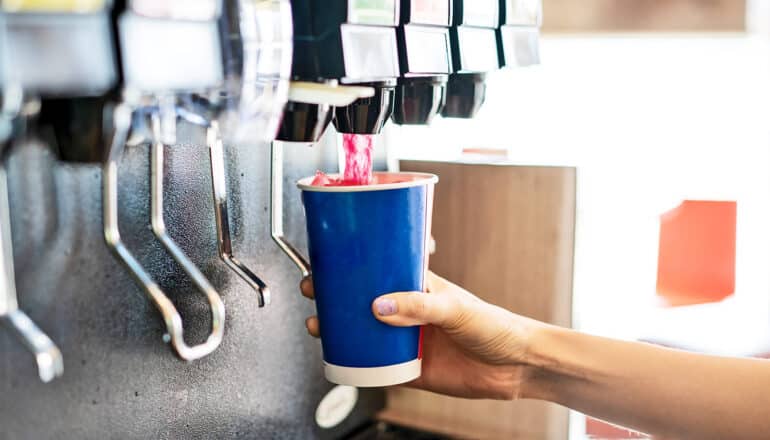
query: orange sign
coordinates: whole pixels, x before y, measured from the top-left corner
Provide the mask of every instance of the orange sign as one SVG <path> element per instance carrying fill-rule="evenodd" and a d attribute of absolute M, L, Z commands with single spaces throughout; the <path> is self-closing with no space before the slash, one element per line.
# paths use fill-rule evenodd
<path fill-rule="evenodd" d="M 681 305 L 719 302 L 735 293 L 737 202 L 701 201 L 685 201 L 678 207 L 662 215 L 661 220 L 657 289 L 658 294 L 671 305 Z"/>

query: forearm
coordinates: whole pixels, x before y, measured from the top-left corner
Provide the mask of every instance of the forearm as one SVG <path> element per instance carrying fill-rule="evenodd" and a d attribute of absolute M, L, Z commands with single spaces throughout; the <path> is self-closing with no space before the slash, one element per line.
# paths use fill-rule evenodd
<path fill-rule="evenodd" d="M 699 355 L 661 348 L 646 344 L 616 341 L 587 335 L 553 327 L 545 327 L 533 332 L 526 361 L 529 366 L 529 380 L 522 397 L 548 400 L 599 418 L 647 433 L 679 439 L 755 439 L 770 435 L 770 361 L 723 358 Z"/>

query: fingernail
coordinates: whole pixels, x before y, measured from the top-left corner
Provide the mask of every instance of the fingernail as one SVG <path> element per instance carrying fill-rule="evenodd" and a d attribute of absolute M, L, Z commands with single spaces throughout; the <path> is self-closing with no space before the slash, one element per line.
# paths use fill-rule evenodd
<path fill-rule="evenodd" d="M 395 315 L 398 311 L 398 307 L 397 302 L 391 299 L 387 298 L 380 298 L 375 301 L 375 308 L 380 316 L 390 316 Z"/>

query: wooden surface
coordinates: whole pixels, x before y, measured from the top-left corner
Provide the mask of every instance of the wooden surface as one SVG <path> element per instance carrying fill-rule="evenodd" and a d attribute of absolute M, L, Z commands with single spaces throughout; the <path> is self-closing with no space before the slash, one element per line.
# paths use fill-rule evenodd
<path fill-rule="evenodd" d="M 691 31 L 744 31 L 746 27 L 746 0 L 741 0 L 544 0 L 544 31 L 549 32 L 639 31 L 661 31 L 668 32 Z"/>
<path fill-rule="evenodd" d="M 465 287 L 484 299 L 517 313 L 564 326 L 571 325 L 571 310 L 575 212 L 576 171 L 572 168 L 471 165 L 413 161 L 401 163 L 402 170 L 436 173 L 441 179 L 436 191 L 433 235 L 437 243 L 437 250 L 431 261 L 432 270 Z M 568 411 L 553 405 L 533 401 L 511 402 L 467 401 L 397 387 L 389 392 L 387 408 L 381 418 L 394 422 L 464 438 L 566 440 L 568 431 Z"/>

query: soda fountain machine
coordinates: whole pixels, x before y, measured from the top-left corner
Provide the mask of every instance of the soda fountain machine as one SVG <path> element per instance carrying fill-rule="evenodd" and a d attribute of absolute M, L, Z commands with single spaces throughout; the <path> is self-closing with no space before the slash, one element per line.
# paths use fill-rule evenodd
<path fill-rule="evenodd" d="M 295 0 L 293 4 L 295 33 L 295 55 L 292 75 L 297 80 L 313 80 L 326 84 L 348 84 L 369 88 L 371 96 L 361 97 L 333 108 L 333 118 L 324 110 L 334 106 L 329 102 L 319 105 L 303 104 L 299 113 L 289 104 L 277 141 L 300 142 L 317 142 L 330 120 L 340 134 L 378 135 L 391 117 L 397 125 L 429 125 L 440 112 L 444 117 L 473 118 L 485 100 L 487 73 L 504 66 L 505 57 L 498 52 L 498 39 L 509 44 L 508 34 L 498 38 L 502 6 L 499 0 L 478 2 L 457 0 L 426 0 L 365 2 L 343 0 L 323 3 Z M 274 240 L 300 270 L 303 277 L 310 274 L 309 264 L 301 253 L 283 237 L 283 147 L 281 142 L 273 142 L 273 151 L 271 220 Z"/>
<path fill-rule="evenodd" d="M 14 273 L 22 304 L 58 345 L 35 335 L 51 354 L 57 345 L 67 361 L 66 375 L 42 387 L 18 356 L 20 345 L 0 332 L 0 397 L 0 417 L 0 438 L 411 438 L 406 431 L 387 434 L 375 417 L 385 404 L 383 391 L 335 387 L 324 380 L 319 343 L 305 333 L 304 320 L 315 307 L 298 294 L 296 266 L 304 277 L 311 271 L 304 259 L 304 215 L 292 180 L 336 166 L 338 150 L 330 125 L 339 133 L 378 135 L 389 119 L 400 125 L 430 125 L 438 116 L 472 118 L 484 101 L 486 76 L 498 68 L 536 63 L 540 2 L 527 0 L 125 0 L 0 0 L 0 143 L 8 155 L 7 191 L 11 209 L 0 209 L 3 225 L 0 285 L 8 293 Z M 31 139 L 51 153 L 29 154 Z M 61 370 L 51 367 L 39 376 L 55 377 Z M 8 225 L 13 224 L 14 250 L 10 248 Z M 12 303 L 0 301 L 0 315 Z M 174 351 L 157 342 L 163 336 Z"/>

